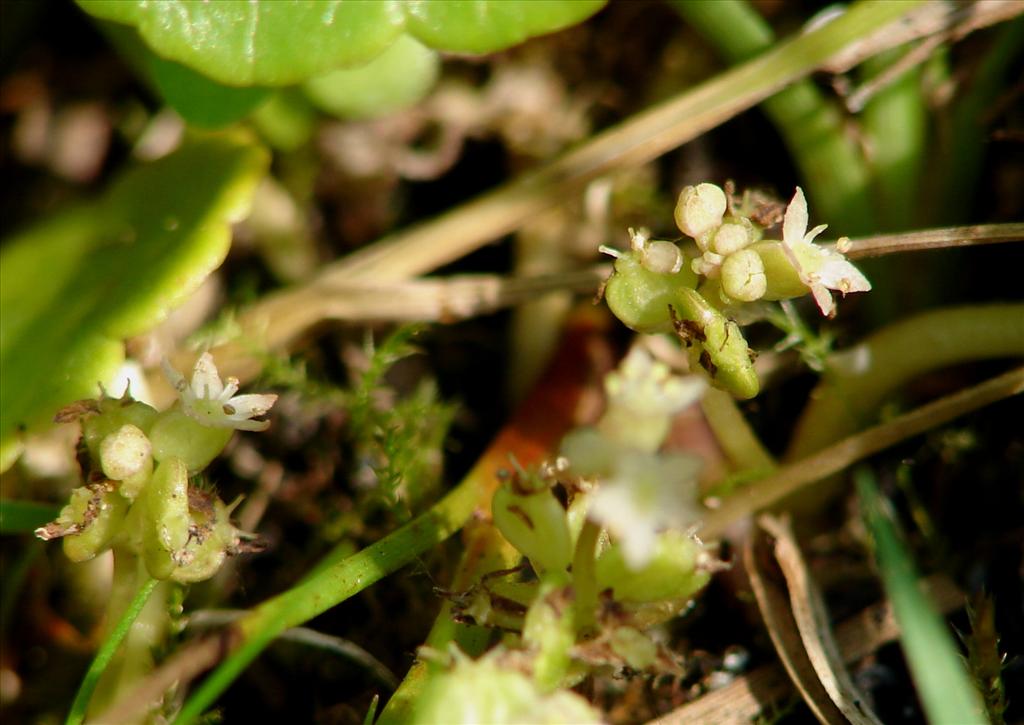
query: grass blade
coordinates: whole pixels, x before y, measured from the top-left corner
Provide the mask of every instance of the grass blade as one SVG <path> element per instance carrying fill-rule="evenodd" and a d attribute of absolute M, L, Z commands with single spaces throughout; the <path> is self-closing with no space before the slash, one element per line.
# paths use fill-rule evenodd
<path fill-rule="evenodd" d="M 874 541 L 878 567 L 901 630 L 901 642 L 910 671 L 929 722 L 935 724 L 976 723 L 985 722 L 984 711 L 977 693 L 971 684 L 948 627 L 936 612 L 918 586 L 918 579 L 912 559 L 902 541 L 895 522 L 878 490 L 873 474 L 865 467 L 854 472 L 864 517 Z"/>

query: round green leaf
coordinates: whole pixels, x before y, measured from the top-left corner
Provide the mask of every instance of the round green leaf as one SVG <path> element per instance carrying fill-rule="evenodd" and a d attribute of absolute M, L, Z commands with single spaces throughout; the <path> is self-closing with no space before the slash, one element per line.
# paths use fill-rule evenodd
<path fill-rule="evenodd" d="M 392 46 L 367 64 L 356 68 L 336 70 L 306 82 L 305 87 L 308 96 L 316 106 L 333 115 L 345 118 L 368 118 L 387 114 L 413 104 L 425 95 L 433 85 L 438 75 L 439 59 L 436 53 L 409 36 L 401 36 Z"/>
<path fill-rule="evenodd" d="M 254 190 L 268 163 L 265 151 L 240 137 L 216 136 L 190 142 L 174 154 L 125 174 L 101 201 L 30 229 L 5 243 L 0 254 L 0 446 L 2 462 L 8 465 L 18 432 L 40 427 L 62 406 L 77 399 L 96 395 L 98 382 L 106 381 L 123 359 L 123 338 L 148 330 L 191 293 L 225 257 L 230 241 L 230 224 L 246 212 Z"/>
<path fill-rule="evenodd" d="M 161 56 L 182 63 L 226 85 L 286 85 L 299 82 L 337 67 L 363 64 L 379 54 L 401 34 L 404 19 L 400 3 L 393 0 L 256 0 L 245 2 L 194 2 L 187 0 L 79 0 L 79 4 L 93 16 L 135 26 L 146 42 Z"/>
<path fill-rule="evenodd" d="M 425 2 L 421 1 L 406 4 L 406 30 L 430 47 L 445 51 L 478 54 L 490 53 L 522 42 L 530 38 L 564 28 L 579 23 L 602 8 L 606 0 L 447 0 L 443 2 Z"/>
<path fill-rule="evenodd" d="M 529 38 L 577 23 L 596 12 L 607 0 L 447 0 L 441 3 L 412 0 L 251 0 L 247 2 L 199 2 L 192 0 L 78 0 L 79 5 L 96 17 L 134 26 L 158 55 L 181 63 L 226 85 L 285 85 L 301 82 L 335 69 L 363 65 L 387 49 L 404 30 L 430 47 L 454 52 L 487 53 L 505 48 Z"/>

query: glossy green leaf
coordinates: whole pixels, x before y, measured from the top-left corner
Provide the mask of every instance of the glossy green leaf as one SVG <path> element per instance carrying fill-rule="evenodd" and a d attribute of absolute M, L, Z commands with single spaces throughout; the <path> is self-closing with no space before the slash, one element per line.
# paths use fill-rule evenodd
<path fill-rule="evenodd" d="M 162 58 L 148 46 L 134 29 L 122 24 L 100 20 L 97 24 L 102 32 L 146 83 L 188 122 L 202 128 L 215 129 L 243 119 L 271 96 L 273 89 L 261 87 L 238 87 L 226 86 L 180 63 Z"/>
<path fill-rule="evenodd" d="M 268 162 L 264 150 L 239 137 L 215 136 L 189 142 L 174 154 L 126 173 L 103 198 L 94 203 L 42 223 L 5 242 L 0 256 L 0 447 L 0 465 L 8 466 L 15 451 L 18 432 L 37 428 L 49 421 L 62 405 L 97 393 L 97 383 L 107 380 L 124 358 L 122 339 L 149 329 L 185 298 L 222 262 L 230 242 L 230 223 L 243 216 Z"/>
<path fill-rule="evenodd" d="M 270 96 L 273 90 L 262 87 L 235 87 L 225 86 L 182 64 L 164 59 L 150 52 L 149 65 L 153 80 L 164 99 L 189 122 L 202 128 L 215 129 L 243 119 Z"/>
<path fill-rule="evenodd" d="M 401 36 L 394 44 L 367 64 L 356 68 L 343 68 L 307 81 L 305 87 L 308 97 L 316 106 L 333 115 L 344 118 L 368 118 L 384 115 L 416 103 L 431 89 L 437 77 L 440 63 L 437 53 L 409 36 Z"/>
<path fill-rule="evenodd" d="M 533 37 L 576 24 L 596 13 L 607 0 L 447 0 L 443 2 L 411 2 L 406 5 L 406 27 L 408 32 L 430 47 L 445 51 L 478 54 L 488 53 L 515 45 Z"/>
<path fill-rule="evenodd" d="M 420 0 L 251 0 L 247 2 L 196 2 L 192 0 L 77 0 L 93 16 L 134 26 L 159 56 L 180 62 L 226 85 L 284 85 L 301 82 L 337 68 L 364 65 L 389 47 L 405 30 L 428 46 L 441 50 L 470 53 L 486 53 L 505 48 L 529 38 L 577 23 L 597 11 L 607 0 L 448 0 L 439 3 Z"/>

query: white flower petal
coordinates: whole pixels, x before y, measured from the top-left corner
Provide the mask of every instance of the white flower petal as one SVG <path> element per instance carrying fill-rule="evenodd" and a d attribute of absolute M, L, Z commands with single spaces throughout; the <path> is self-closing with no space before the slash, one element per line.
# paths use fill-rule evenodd
<path fill-rule="evenodd" d="M 830 289 L 845 293 L 869 291 L 872 286 L 867 279 L 857 268 L 838 253 L 832 253 L 816 272 L 819 282 Z"/>
<path fill-rule="evenodd" d="M 264 415 L 269 411 L 279 397 L 275 394 L 247 394 L 233 397 L 224 404 L 224 414 L 234 420 L 247 419 Z"/>
<path fill-rule="evenodd" d="M 194 367 L 191 387 L 196 398 L 209 399 L 219 398 L 223 390 L 223 385 L 211 354 L 207 352 L 202 354 L 197 360 Z"/>
<path fill-rule="evenodd" d="M 798 186 L 794 195 L 784 214 L 783 231 L 783 243 L 787 246 L 791 246 L 804 240 L 809 218 L 807 203 L 802 189 Z"/>

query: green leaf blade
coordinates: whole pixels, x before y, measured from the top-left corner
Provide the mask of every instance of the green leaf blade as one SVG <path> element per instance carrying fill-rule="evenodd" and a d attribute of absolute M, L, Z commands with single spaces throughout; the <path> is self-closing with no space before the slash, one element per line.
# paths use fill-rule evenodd
<path fill-rule="evenodd" d="M 935 725 L 986 722 L 983 707 L 966 671 L 949 629 L 918 586 L 919 578 L 909 553 L 904 546 L 894 522 L 886 510 L 886 504 L 869 470 L 862 467 L 855 476 L 864 517 L 874 540 L 879 569 L 901 631 L 901 642 L 911 674 L 929 722 Z"/>
<path fill-rule="evenodd" d="M 516 2 L 497 0 L 448 0 L 444 2 L 412 2 L 407 5 L 407 27 L 409 32 L 430 47 L 445 51 L 476 54 L 490 53 L 518 44 L 532 37 L 556 31 L 583 21 L 602 8 L 607 0 L 531 0 Z"/>

